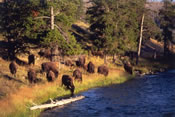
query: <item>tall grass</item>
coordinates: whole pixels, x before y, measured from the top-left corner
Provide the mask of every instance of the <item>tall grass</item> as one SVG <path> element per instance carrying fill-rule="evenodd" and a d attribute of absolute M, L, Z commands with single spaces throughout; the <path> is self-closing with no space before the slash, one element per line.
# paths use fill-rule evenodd
<path fill-rule="evenodd" d="M 39 109 L 37 110 L 31 110 L 28 108 L 32 106 L 35 104 L 41 104 L 48 101 L 50 98 L 63 97 L 67 95 L 70 95 L 70 92 L 60 85 L 59 80 L 58 78 L 58 80 L 52 83 L 47 83 L 38 85 L 30 86 L 25 86 L 21 87 L 19 91 L 15 93 L 8 96 L 7 97 L 7 98 L 0 101 L 0 113 L 1 117 L 36 117 L 41 113 L 39 112 L 44 111 Z M 100 87 L 112 84 L 121 83 L 125 82 L 128 78 L 127 78 L 122 74 L 121 73 L 123 72 L 116 70 L 111 70 L 111 71 L 108 77 L 105 77 L 96 73 L 94 74 L 88 74 L 83 75 L 83 79 L 84 78 L 82 83 L 74 82 L 75 84 L 75 94 L 85 91 L 91 88 L 98 87 Z"/>
<path fill-rule="evenodd" d="M 40 84 L 30 85 L 25 78 L 27 73 L 28 67 L 19 66 L 19 71 L 21 72 L 17 72 L 17 78 L 14 79 L 24 82 L 24 84 L 20 84 L 20 86 L 11 86 L 14 82 L 6 81 L 2 74 L 1 78 L 2 77 L 0 81 L 8 82 L 6 84 L 10 85 L 8 89 L 10 93 L 7 93 L 7 94 L 4 98 L 0 100 L 0 117 L 37 117 L 43 110 L 37 109 L 39 110 L 30 110 L 30 107 L 34 105 L 35 104 L 41 104 L 47 102 L 50 98 L 55 99 L 53 98 L 68 96 L 70 95 L 70 91 L 66 90 L 65 89 L 65 88 L 61 86 L 61 81 L 60 81 L 63 74 L 73 75 L 72 74 L 73 70 L 77 68 L 72 68 L 64 66 L 63 65 L 61 70 L 60 68 L 60 72 L 59 76 L 55 82 L 49 83 L 46 80 L 44 75 L 40 74 L 37 77 L 42 78 L 43 82 L 44 83 Z M 91 88 L 100 87 L 112 84 L 121 83 L 125 82 L 128 78 L 127 77 L 129 76 L 124 74 L 123 68 L 116 67 L 115 65 L 108 63 L 109 71 L 110 71 L 108 77 L 104 77 L 104 76 L 97 73 L 91 74 L 87 73 L 85 70 L 81 69 L 83 73 L 83 81 L 82 83 L 74 82 L 75 86 L 75 94 L 85 91 Z M 97 66 L 104 64 L 104 60 L 98 57 L 87 57 L 86 64 L 90 61 L 94 62 L 96 67 L 95 71 L 97 72 Z M 4 72 L 2 73 L 11 76 L 8 69 L 9 62 L 4 61 L 0 59 L 4 64 L 3 64 L 0 69 Z M 40 67 L 41 63 L 45 61 L 45 59 L 38 59 L 35 66 L 33 66 L 35 70 L 40 70 Z M 26 59 L 26 56 L 21 57 Z M 14 88 L 15 89 L 10 89 L 10 88 Z M 6 85 L 1 85 L 4 86 Z"/>

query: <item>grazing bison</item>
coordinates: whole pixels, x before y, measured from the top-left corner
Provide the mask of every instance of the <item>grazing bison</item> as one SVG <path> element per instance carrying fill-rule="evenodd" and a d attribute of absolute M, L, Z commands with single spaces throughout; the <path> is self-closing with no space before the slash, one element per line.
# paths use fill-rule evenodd
<path fill-rule="evenodd" d="M 77 62 L 76 60 L 76 65 L 79 67 L 83 67 L 85 63 L 85 57 L 83 55 L 81 58 L 80 56 Z"/>
<path fill-rule="evenodd" d="M 98 73 L 100 74 L 104 74 L 102 75 L 107 76 L 109 72 L 108 68 L 106 66 L 102 65 L 98 67 Z"/>
<path fill-rule="evenodd" d="M 73 73 L 73 77 L 75 77 L 75 81 L 76 80 L 80 82 L 82 82 L 82 72 L 78 69 L 76 69 Z"/>
<path fill-rule="evenodd" d="M 86 70 L 88 69 L 88 66 L 84 64 L 83 69 Z"/>
<path fill-rule="evenodd" d="M 37 53 L 41 56 L 39 57 L 45 57 L 49 59 L 51 59 L 51 50 L 49 49 L 42 49 Z"/>
<path fill-rule="evenodd" d="M 74 65 L 71 60 L 66 60 L 65 63 L 66 66 L 74 66 Z"/>
<path fill-rule="evenodd" d="M 16 65 L 15 61 L 12 61 L 9 65 L 9 67 L 11 74 L 16 76 L 17 68 L 17 63 Z"/>
<path fill-rule="evenodd" d="M 47 73 L 51 70 L 53 73 L 54 71 L 55 77 L 56 78 L 57 78 L 59 73 L 56 66 L 54 62 L 46 62 L 41 64 L 42 70 L 43 71 Z"/>
<path fill-rule="evenodd" d="M 126 62 L 128 63 L 124 63 L 124 67 L 125 71 L 131 74 L 133 74 L 133 69 L 131 64 L 129 63 L 131 62 Z"/>
<path fill-rule="evenodd" d="M 32 54 L 28 56 L 28 63 L 29 65 L 33 64 L 34 66 L 35 62 L 35 56 Z"/>
<path fill-rule="evenodd" d="M 48 82 L 51 82 L 55 80 L 55 75 L 53 71 L 52 73 L 51 69 L 47 74 L 47 78 Z"/>
<path fill-rule="evenodd" d="M 91 62 L 89 62 L 87 66 L 87 72 L 92 73 L 96 72 L 95 71 L 95 65 Z"/>
<path fill-rule="evenodd" d="M 28 74 L 28 79 L 30 83 L 35 83 L 37 78 L 36 79 L 36 74 L 35 70 L 31 69 L 29 69 Z"/>
<path fill-rule="evenodd" d="M 66 86 L 68 90 L 69 89 L 71 92 L 71 96 L 75 95 L 74 94 L 74 91 L 75 87 L 73 83 L 73 79 L 68 75 L 63 75 L 62 78 L 62 85 Z"/>
<path fill-rule="evenodd" d="M 103 52 L 101 51 L 91 51 L 92 55 L 95 56 L 99 56 L 101 58 L 105 57 L 104 56 Z"/>

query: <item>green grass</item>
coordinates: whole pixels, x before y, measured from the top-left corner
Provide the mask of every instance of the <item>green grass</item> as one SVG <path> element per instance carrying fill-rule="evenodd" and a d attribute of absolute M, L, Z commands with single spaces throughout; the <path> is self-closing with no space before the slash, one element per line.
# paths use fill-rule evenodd
<path fill-rule="evenodd" d="M 11 107 L 8 108 L 9 111 L 4 112 L 3 113 L 1 109 L 0 112 L 1 117 L 38 117 L 43 110 L 42 109 L 34 110 L 30 110 L 29 107 L 31 107 L 33 103 L 40 104 L 41 104 L 48 101 L 51 97 L 53 99 L 59 97 L 63 97 L 71 94 L 70 93 L 70 92 L 62 87 L 60 87 L 60 85 L 56 83 L 48 84 L 50 83 L 44 85 L 38 86 L 40 85 L 31 87 L 33 88 L 24 87 L 21 92 L 15 95 L 11 95 Z M 76 94 L 85 91 L 89 89 L 97 87 L 101 87 L 113 84 L 117 84 L 122 83 L 131 78 L 121 77 L 115 77 L 113 73 L 112 76 L 110 76 L 106 78 L 104 76 L 100 75 L 94 75 L 98 77 L 92 78 L 88 78 L 82 83 L 75 82 L 75 88 L 76 86 L 75 93 Z M 24 94 L 24 91 L 28 91 L 29 92 L 26 94 L 21 95 L 22 91 Z M 32 93 L 31 95 L 29 94 L 28 93 Z M 9 110 L 12 109 L 11 111 Z"/>

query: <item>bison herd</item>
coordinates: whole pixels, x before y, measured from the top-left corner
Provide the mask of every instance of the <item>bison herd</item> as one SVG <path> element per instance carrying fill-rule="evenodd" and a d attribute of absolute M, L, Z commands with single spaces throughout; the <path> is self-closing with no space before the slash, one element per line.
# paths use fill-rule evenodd
<path fill-rule="evenodd" d="M 62 75 L 62 85 L 64 85 L 67 89 L 71 91 L 71 96 L 75 95 L 74 94 L 74 91 L 75 87 L 73 82 L 74 80 L 81 83 L 83 80 L 82 73 L 80 69 L 79 68 L 83 68 L 84 69 L 89 73 L 95 73 L 95 65 L 91 61 L 86 65 L 85 66 L 86 60 L 84 56 L 80 56 L 76 62 L 75 60 L 75 64 L 70 60 L 65 61 L 64 64 L 67 66 L 71 66 L 71 67 L 76 65 L 78 68 L 76 68 L 73 72 L 72 77 L 69 75 Z M 43 73 L 45 73 L 46 78 L 48 82 L 53 82 L 58 77 L 59 73 L 59 72 L 56 65 L 55 66 L 55 62 L 45 62 L 41 64 L 41 68 L 40 72 Z M 27 73 L 27 78 L 30 84 L 31 83 L 37 83 L 38 79 L 37 78 L 37 74 L 35 70 L 31 68 L 30 68 Z M 100 74 L 104 75 L 105 77 L 108 76 L 109 72 L 109 70 L 107 66 L 103 65 L 99 66 L 98 65 L 97 72 Z M 9 65 L 10 73 L 16 77 L 16 74 L 18 67 L 15 61 L 12 61 Z M 133 74 L 133 70 L 132 65 L 128 62 L 124 62 L 124 67 L 125 71 L 131 74 Z M 31 64 L 35 65 L 35 56 L 32 54 L 31 53 L 28 57 L 28 65 L 32 65 Z M 45 53 L 41 51 L 39 54 L 41 56 L 43 56 L 48 57 L 50 53 L 48 52 Z"/>
<path fill-rule="evenodd" d="M 75 87 L 73 82 L 74 80 L 81 83 L 83 80 L 82 73 L 80 69 L 81 68 L 85 69 L 88 73 L 95 73 L 95 65 L 90 61 L 86 66 L 85 64 L 86 60 L 84 56 L 80 57 L 79 57 L 77 61 L 75 61 L 76 66 L 79 67 L 74 70 L 72 76 L 74 77 L 72 77 L 69 75 L 62 75 L 62 85 L 64 85 L 67 89 L 71 91 L 71 96 L 75 95 L 74 94 L 74 91 Z M 48 82 L 52 82 L 58 77 L 59 73 L 59 72 L 56 65 L 55 66 L 55 62 L 45 62 L 41 64 L 41 68 L 40 73 L 44 73 Z M 32 68 L 30 68 L 27 73 L 27 78 L 29 82 L 29 83 L 34 84 L 32 83 L 37 83 L 37 71 Z M 18 69 L 17 65 L 15 61 L 12 61 L 9 65 L 9 67 L 11 74 L 16 76 L 17 69 Z M 104 74 L 102 75 L 107 76 L 109 71 L 107 67 L 105 66 L 99 66 L 98 69 L 98 73 L 100 74 Z M 31 53 L 28 57 L 28 65 L 35 65 L 35 56 L 32 54 Z M 67 66 L 74 66 L 73 62 L 71 60 L 65 61 L 64 65 L 65 64 Z"/>

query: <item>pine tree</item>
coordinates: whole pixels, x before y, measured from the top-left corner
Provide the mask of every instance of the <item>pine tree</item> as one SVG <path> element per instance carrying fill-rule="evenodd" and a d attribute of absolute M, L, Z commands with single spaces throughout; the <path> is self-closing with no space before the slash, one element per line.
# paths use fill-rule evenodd
<path fill-rule="evenodd" d="M 174 24 L 175 12 L 175 6 L 172 2 L 171 0 L 164 0 L 164 4 L 163 9 L 161 9 L 159 14 L 160 16 L 160 25 L 163 30 L 164 42 L 164 55 L 167 56 L 170 54 L 170 44 L 175 42 L 174 40 L 175 40 L 173 37 L 174 35 L 173 36 L 173 31 L 175 28 Z"/>
<path fill-rule="evenodd" d="M 79 0 L 64 0 L 58 1 L 36 0 L 9 0 L 2 4 L 1 3 L 0 13 L 1 19 L 1 23 L 0 23 L 3 31 L 3 35 L 4 35 L 8 42 L 9 47 L 8 50 L 9 57 L 12 59 L 14 58 L 16 54 L 26 51 L 27 47 L 31 44 L 35 44 L 37 46 L 49 46 L 46 44 L 53 44 L 53 40 L 57 38 L 57 42 L 59 42 L 62 38 L 66 36 L 67 39 L 71 39 L 66 41 L 68 43 L 58 43 L 56 44 L 60 44 L 59 47 L 62 47 L 62 44 L 66 44 L 64 45 L 67 46 L 67 50 L 73 51 L 74 47 L 75 49 L 80 46 L 75 46 L 76 41 L 69 31 L 73 22 L 76 20 L 76 15 L 79 2 Z M 55 34 L 55 30 L 50 30 L 50 11 L 51 5 L 54 9 L 55 21 L 55 25 L 58 27 L 59 37 L 54 38 L 48 38 L 51 34 Z M 75 51 L 73 52 L 67 52 L 70 53 L 75 53 Z M 54 37 L 56 35 L 53 35 L 50 37 Z M 73 41 L 72 43 L 70 42 Z M 46 43 L 43 42 L 48 42 Z M 75 44 L 73 45 L 70 44 Z"/>

